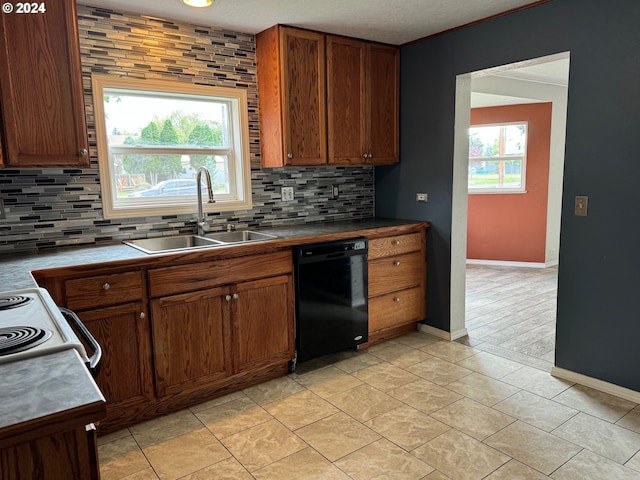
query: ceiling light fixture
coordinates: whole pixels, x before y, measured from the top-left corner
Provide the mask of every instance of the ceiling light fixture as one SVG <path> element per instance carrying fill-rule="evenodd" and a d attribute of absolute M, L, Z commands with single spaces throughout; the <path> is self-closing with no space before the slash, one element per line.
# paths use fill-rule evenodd
<path fill-rule="evenodd" d="M 213 1 L 214 0 L 183 0 L 186 5 L 193 7 L 207 7 L 212 5 Z"/>

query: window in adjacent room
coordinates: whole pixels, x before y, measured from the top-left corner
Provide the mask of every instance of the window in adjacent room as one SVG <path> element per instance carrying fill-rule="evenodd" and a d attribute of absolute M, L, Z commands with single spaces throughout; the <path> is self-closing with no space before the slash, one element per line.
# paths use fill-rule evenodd
<path fill-rule="evenodd" d="M 469 193 L 525 193 L 527 125 L 525 122 L 494 125 L 484 125 L 469 127 L 469 154 L 468 187 Z"/>
<path fill-rule="evenodd" d="M 196 85 L 173 82 L 127 78 L 99 75 L 93 77 L 93 90 L 99 162 L 104 213 L 105 218 L 165 215 L 196 212 L 196 177 L 199 166 L 206 166 L 211 174 L 215 204 L 205 204 L 206 211 L 222 211 L 247 209 L 251 207 L 251 194 L 246 90 Z M 206 187 L 203 180 L 203 197 L 206 198 Z"/>

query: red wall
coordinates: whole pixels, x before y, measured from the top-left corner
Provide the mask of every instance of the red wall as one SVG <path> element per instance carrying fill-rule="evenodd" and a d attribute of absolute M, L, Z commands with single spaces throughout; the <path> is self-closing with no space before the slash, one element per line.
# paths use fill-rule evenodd
<path fill-rule="evenodd" d="M 528 142 L 526 156 L 526 194 L 469 194 L 468 199 L 467 259 L 477 259 L 545 263 L 546 226 L 548 187 L 551 117 L 552 103 L 537 103 L 496 107 L 476 108 L 471 110 L 471 125 L 492 124 L 504 122 L 528 121 Z"/>

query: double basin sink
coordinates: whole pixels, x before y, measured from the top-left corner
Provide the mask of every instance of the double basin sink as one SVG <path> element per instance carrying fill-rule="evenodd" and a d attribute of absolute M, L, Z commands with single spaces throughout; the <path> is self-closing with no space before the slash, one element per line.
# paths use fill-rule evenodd
<path fill-rule="evenodd" d="M 125 241 L 124 243 L 129 245 L 148 254 L 163 253 L 168 253 L 178 251 L 183 251 L 220 246 L 246 243 L 270 240 L 277 238 L 277 236 L 261 232 L 246 230 L 248 231 L 236 231 L 211 233 L 204 236 L 190 235 L 150 238 Z"/>

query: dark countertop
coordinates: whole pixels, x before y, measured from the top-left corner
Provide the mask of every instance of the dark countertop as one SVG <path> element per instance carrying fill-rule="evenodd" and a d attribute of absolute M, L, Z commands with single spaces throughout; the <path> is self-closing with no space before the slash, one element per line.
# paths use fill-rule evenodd
<path fill-rule="evenodd" d="M 29 288 L 36 286 L 30 271 L 64 267 L 70 267 L 109 262 L 143 259 L 160 256 L 147 254 L 120 242 L 110 245 L 75 247 L 67 247 L 41 250 L 36 252 L 20 252 L 0 255 L 0 292 Z M 322 223 L 315 223 L 265 229 L 259 230 L 276 235 L 280 238 L 269 242 L 280 242 L 283 246 L 321 241 L 321 236 L 341 236 L 346 239 L 350 232 L 356 233 L 361 231 L 415 224 L 426 223 L 417 221 L 380 218 L 370 218 L 345 221 Z M 241 248 L 237 246 L 215 246 L 215 250 Z M 162 256 L 173 256 L 179 253 L 166 253 Z"/>
<path fill-rule="evenodd" d="M 73 348 L 56 353 L 0 364 L 0 376 L 2 383 L 0 390 L 0 449 L 47 434 L 69 430 L 103 419 L 106 413 L 105 400 L 78 354 Z"/>

